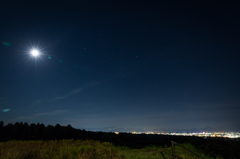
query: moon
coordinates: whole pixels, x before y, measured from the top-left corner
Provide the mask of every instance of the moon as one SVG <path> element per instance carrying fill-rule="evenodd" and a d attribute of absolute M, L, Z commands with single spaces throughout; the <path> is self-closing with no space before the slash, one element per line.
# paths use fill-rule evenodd
<path fill-rule="evenodd" d="M 39 51 L 35 49 L 31 51 L 32 56 L 36 57 L 39 56 Z"/>

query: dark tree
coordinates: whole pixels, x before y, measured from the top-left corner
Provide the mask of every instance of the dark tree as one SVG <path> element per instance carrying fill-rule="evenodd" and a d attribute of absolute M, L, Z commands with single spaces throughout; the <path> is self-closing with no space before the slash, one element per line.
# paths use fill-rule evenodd
<path fill-rule="evenodd" d="M 69 124 L 68 123 L 67 128 L 71 128 L 73 127 Z"/>
<path fill-rule="evenodd" d="M 28 126 L 29 128 L 29 124 L 26 122 L 22 125 L 27 128 Z"/>
<path fill-rule="evenodd" d="M 56 128 L 61 128 L 61 125 L 60 124 L 56 124 L 55 127 Z"/>
<path fill-rule="evenodd" d="M 0 121 L 0 127 L 2 128 L 4 126 L 4 122 L 2 121 Z"/>

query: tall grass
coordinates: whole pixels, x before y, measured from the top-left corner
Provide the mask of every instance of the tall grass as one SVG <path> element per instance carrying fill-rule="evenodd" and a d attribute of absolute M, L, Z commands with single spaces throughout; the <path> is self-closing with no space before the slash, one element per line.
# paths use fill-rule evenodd
<path fill-rule="evenodd" d="M 94 158 L 99 159 L 107 159 L 114 158 L 119 159 L 123 157 L 119 154 L 120 150 L 112 145 L 113 144 L 107 142 L 101 143 L 98 141 L 94 141 L 88 140 L 84 141 L 78 140 L 77 141 L 71 140 L 58 140 L 54 141 L 11 141 L 4 143 L 0 143 L 0 158 L 3 159 L 90 159 Z"/>
<path fill-rule="evenodd" d="M 48 141 L 9 141 L 4 143 L 0 143 L 0 159 L 168 159 L 172 158 L 172 147 L 161 147 L 155 146 L 147 147 L 140 149 L 131 149 L 127 147 L 121 146 L 117 147 L 110 144 L 112 143 L 89 140 L 52 140 Z M 189 152 L 176 145 L 175 146 L 175 153 L 179 156 L 184 159 L 195 159 L 199 158 Z M 183 146 L 199 155 L 200 155 L 207 159 L 214 159 L 206 156 L 190 144 L 186 143 L 187 144 L 182 144 Z M 221 157 L 216 159 L 222 159 Z"/>
<path fill-rule="evenodd" d="M 181 147 L 180 148 L 177 144 L 176 146 L 175 144 L 174 149 L 175 154 L 179 156 L 184 159 L 189 159 L 189 158 L 193 159 L 197 159 L 200 158 L 190 152 L 185 150 Z M 181 144 L 181 145 L 193 152 L 199 155 L 200 156 L 204 157 L 206 159 L 214 159 L 214 158 L 207 156 L 204 154 L 199 150 L 194 147 L 194 146 L 189 143 L 185 143 Z M 170 147 L 165 149 L 169 150 L 167 151 L 170 152 L 172 151 L 172 147 Z M 218 157 L 215 159 L 223 159 L 222 157 Z"/>

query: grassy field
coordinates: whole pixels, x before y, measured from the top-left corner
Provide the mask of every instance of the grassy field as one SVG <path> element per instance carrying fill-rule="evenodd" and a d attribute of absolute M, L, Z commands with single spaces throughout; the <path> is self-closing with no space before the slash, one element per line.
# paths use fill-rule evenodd
<path fill-rule="evenodd" d="M 130 149 L 126 147 L 117 147 L 107 142 L 102 142 L 90 140 L 84 140 L 86 141 L 78 140 L 56 140 L 54 141 L 11 141 L 3 143 L 0 143 L 0 158 L 3 159 L 168 159 L 173 158 L 168 154 L 172 154 L 171 148 L 165 147 L 148 147 L 141 149 Z M 175 150 L 176 154 L 184 159 L 194 159 L 198 157 L 195 157 L 176 145 Z M 196 153 L 206 158 L 210 159 L 202 154 L 202 153 L 196 150 L 192 145 L 188 144 L 184 144 L 184 146 Z"/>

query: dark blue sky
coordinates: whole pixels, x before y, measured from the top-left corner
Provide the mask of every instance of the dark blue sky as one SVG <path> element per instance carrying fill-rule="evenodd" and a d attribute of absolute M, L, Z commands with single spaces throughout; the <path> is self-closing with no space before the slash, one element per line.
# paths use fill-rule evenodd
<path fill-rule="evenodd" d="M 240 44 L 240 14 L 238 1 L 217 1 L 216 3 L 207 1 L 117 1 L 1 1 L 0 8 L 0 76 L 0 119 L 7 123 L 16 122 L 41 123 L 55 125 L 59 123 L 63 125 L 71 124 L 74 128 L 82 128 L 93 130 L 113 131 L 138 130 L 169 130 L 198 128 L 203 129 L 214 129 L 218 131 L 240 131 L 240 73 Z M 31 57 L 30 52 L 33 48 L 40 50 L 41 54 L 38 58 Z"/>

